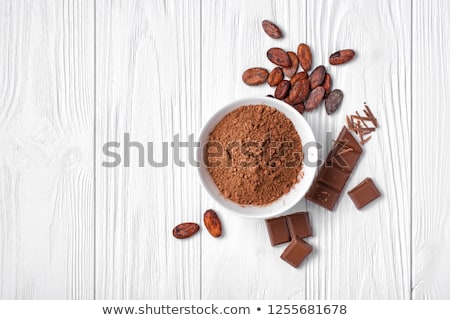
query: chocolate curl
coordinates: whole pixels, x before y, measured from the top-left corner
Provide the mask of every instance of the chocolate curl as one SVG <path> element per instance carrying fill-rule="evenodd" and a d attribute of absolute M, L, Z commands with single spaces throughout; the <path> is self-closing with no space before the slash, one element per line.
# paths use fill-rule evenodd
<path fill-rule="evenodd" d="M 378 122 L 374 115 L 369 107 L 365 103 L 364 107 L 366 108 L 363 111 L 365 115 L 361 115 L 357 110 L 355 115 L 346 116 L 346 120 L 348 128 L 356 134 L 358 135 L 361 144 L 363 145 L 368 142 L 371 138 L 371 134 L 375 131 L 378 126 Z"/>
<path fill-rule="evenodd" d="M 378 122 L 376 118 L 373 114 L 371 110 L 368 105 L 365 105 L 366 110 L 364 110 L 365 114 L 370 118 L 371 118 L 371 120 L 375 127 L 378 127 Z"/>

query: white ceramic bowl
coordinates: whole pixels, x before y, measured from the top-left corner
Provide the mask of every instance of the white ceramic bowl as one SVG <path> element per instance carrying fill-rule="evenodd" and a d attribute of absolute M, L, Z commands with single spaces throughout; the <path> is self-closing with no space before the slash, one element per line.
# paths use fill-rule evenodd
<path fill-rule="evenodd" d="M 215 113 L 204 126 L 201 130 L 199 137 L 200 147 L 197 151 L 197 159 L 201 162 L 198 171 L 200 179 L 203 186 L 212 198 L 222 207 L 227 209 L 232 213 L 239 216 L 249 218 L 267 218 L 276 216 L 290 209 L 303 198 L 313 181 L 317 167 L 317 149 L 315 137 L 309 125 L 303 116 L 291 106 L 282 101 L 272 98 L 264 97 L 258 98 L 254 97 L 235 101 L 225 106 Z M 303 176 L 298 183 L 293 186 L 289 192 L 270 204 L 264 206 L 242 205 L 236 203 L 226 198 L 221 194 L 209 173 L 206 165 L 203 160 L 203 147 L 208 141 L 210 133 L 225 115 L 242 106 L 262 104 L 276 108 L 291 120 L 301 139 L 305 159 L 303 162 L 303 168 L 301 173 Z"/>

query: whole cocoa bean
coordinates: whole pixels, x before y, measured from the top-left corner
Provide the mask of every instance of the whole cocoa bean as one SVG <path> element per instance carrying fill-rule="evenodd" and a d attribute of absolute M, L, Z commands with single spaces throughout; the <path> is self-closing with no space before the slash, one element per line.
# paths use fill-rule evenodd
<path fill-rule="evenodd" d="M 182 223 L 178 225 L 174 228 L 172 232 L 174 237 L 180 239 L 182 239 L 190 237 L 199 231 L 199 225 L 195 223 L 189 222 L 185 223 Z"/>
<path fill-rule="evenodd" d="M 327 114 L 329 115 L 333 113 L 337 110 L 341 103 L 343 99 L 343 93 L 340 89 L 336 89 L 332 91 L 331 91 L 326 100 L 325 101 L 325 106 Z"/>
<path fill-rule="evenodd" d="M 288 103 L 294 105 L 299 103 L 305 101 L 308 96 L 310 92 L 310 85 L 308 80 L 307 79 L 303 79 L 295 82 L 290 91 L 288 99 L 287 98 Z"/>
<path fill-rule="evenodd" d="M 283 49 L 279 48 L 272 48 L 267 51 L 267 58 L 273 63 L 279 66 L 284 67 L 289 67 L 291 63 L 288 55 Z"/>
<path fill-rule="evenodd" d="M 276 96 L 274 97 L 281 100 L 283 99 L 288 95 L 290 87 L 290 82 L 287 80 L 282 80 L 278 85 L 276 89 L 274 95 Z"/>
<path fill-rule="evenodd" d="M 326 98 L 329 94 L 331 90 L 332 82 L 331 77 L 329 73 L 326 73 L 325 76 L 322 86 L 325 90 L 325 94 L 324 97 Z"/>
<path fill-rule="evenodd" d="M 304 79 L 308 79 L 308 75 L 307 72 L 303 71 L 298 73 L 296 73 L 290 80 L 292 86 L 296 81 Z"/>
<path fill-rule="evenodd" d="M 245 84 L 253 86 L 263 84 L 267 80 L 269 73 L 266 69 L 257 67 L 253 68 L 250 68 L 245 71 L 242 76 L 242 79 Z"/>
<path fill-rule="evenodd" d="M 340 50 L 330 55 L 329 59 L 329 63 L 333 65 L 337 65 L 345 63 L 353 59 L 355 53 L 353 50 L 349 49 L 343 49 L 345 50 Z"/>
<path fill-rule="evenodd" d="M 280 67 L 275 67 L 270 73 L 267 80 L 268 84 L 272 87 L 276 86 L 283 80 L 284 76 L 283 69 Z"/>
<path fill-rule="evenodd" d="M 298 45 L 297 51 L 298 59 L 300 64 L 304 71 L 308 71 L 311 69 L 312 63 L 312 56 L 311 51 L 308 45 L 302 43 Z"/>
<path fill-rule="evenodd" d="M 318 107 L 323 98 L 325 91 L 323 87 L 319 86 L 312 90 L 305 104 L 305 110 L 308 112 Z"/>
<path fill-rule="evenodd" d="M 283 69 L 284 75 L 288 76 L 286 77 L 291 77 L 296 74 L 298 68 L 298 64 L 299 64 L 297 56 L 294 52 L 290 51 L 288 52 L 287 53 L 291 63 L 290 67 L 284 68 Z"/>
<path fill-rule="evenodd" d="M 263 19 L 262 24 L 263 29 L 267 35 L 274 39 L 278 39 L 282 37 L 282 33 L 279 27 L 272 22 L 268 20 L 264 20 Z"/>
<path fill-rule="evenodd" d="M 221 222 L 215 211 L 211 209 L 208 209 L 204 214 L 204 223 L 206 228 L 210 234 L 214 237 L 220 237 L 222 233 L 222 227 Z"/>
<path fill-rule="evenodd" d="M 316 67 L 312 72 L 309 77 L 309 80 L 311 85 L 311 89 L 314 89 L 322 84 L 324 80 L 326 71 L 325 72 L 325 67 L 321 65 L 321 66 Z"/>

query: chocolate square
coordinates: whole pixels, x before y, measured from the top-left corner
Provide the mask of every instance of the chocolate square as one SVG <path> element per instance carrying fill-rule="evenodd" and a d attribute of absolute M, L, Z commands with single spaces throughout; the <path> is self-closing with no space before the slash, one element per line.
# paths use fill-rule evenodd
<path fill-rule="evenodd" d="M 350 173 L 336 167 L 332 167 L 325 165 L 319 171 L 317 178 L 317 182 L 324 184 L 338 192 L 342 191 L 349 177 Z"/>
<path fill-rule="evenodd" d="M 352 148 L 348 148 L 347 146 L 339 144 L 335 144 L 329 154 L 326 160 L 326 165 L 331 166 L 336 166 L 349 172 L 353 171 L 354 168 L 362 153 L 355 152 Z"/>
<path fill-rule="evenodd" d="M 377 198 L 381 195 L 379 191 L 376 187 L 372 179 L 370 178 L 366 178 L 358 185 L 348 192 L 348 194 L 354 203 L 358 210 L 362 208 Z"/>
<path fill-rule="evenodd" d="M 287 242 L 291 241 L 291 237 L 289 232 L 287 223 L 286 218 L 286 216 L 283 216 L 274 218 L 270 219 L 265 220 L 271 244 L 273 246 Z"/>
<path fill-rule="evenodd" d="M 280 257 L 294 267 L 297 268 L 312 251 L 312 246 L 307 243 L 301 239 L 295 238 L 286 248 Z"/>
<path fill-rule="evenodd" d="M 313 235 L 308 212 L 299 212 L 286 216 L 289 231 L 292 239 L 298 238 L 302 239 L 303 238 L 308 237 Z"/>
<path fill-rule="evenodd" d="M 309 190 L 306 196 L 306 199 L 315 203 L 331 211 L 332 211 L 340 196 L 340 192 L 336 192 L 336 191 L 330 188 L 325 185 L 318 183 L 313 183 L 312 187 Z"/>
<path fill-rule="evenodd" d="M 335 142 L 337 144 L 339 144 L 347 148 L 349 148 L 353 151 L 357 153 L 362 153 L 362 148 L 361 146 L 350 131 L 344 126 L 342 129 Z"/>

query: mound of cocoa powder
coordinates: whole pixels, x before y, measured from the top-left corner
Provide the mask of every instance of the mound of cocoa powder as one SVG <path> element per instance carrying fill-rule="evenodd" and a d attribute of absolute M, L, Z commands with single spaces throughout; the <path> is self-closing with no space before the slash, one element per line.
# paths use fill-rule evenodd
<path fill-rule="evenodd" d="M 265 105 L 249 105 L 243 106 L 228 114 L 221 120 L 210 134 L 208 143 L 205 147 L 204 160 L 215 183 L 222 194 L 234 202 L 244 205 L 266 205 L 276 200 L 289 191 L 293 185 L 299 181 L 303 161 L 303 157 L 301 140 L 291 121 L 282 113 L 276 109 Z"/>

